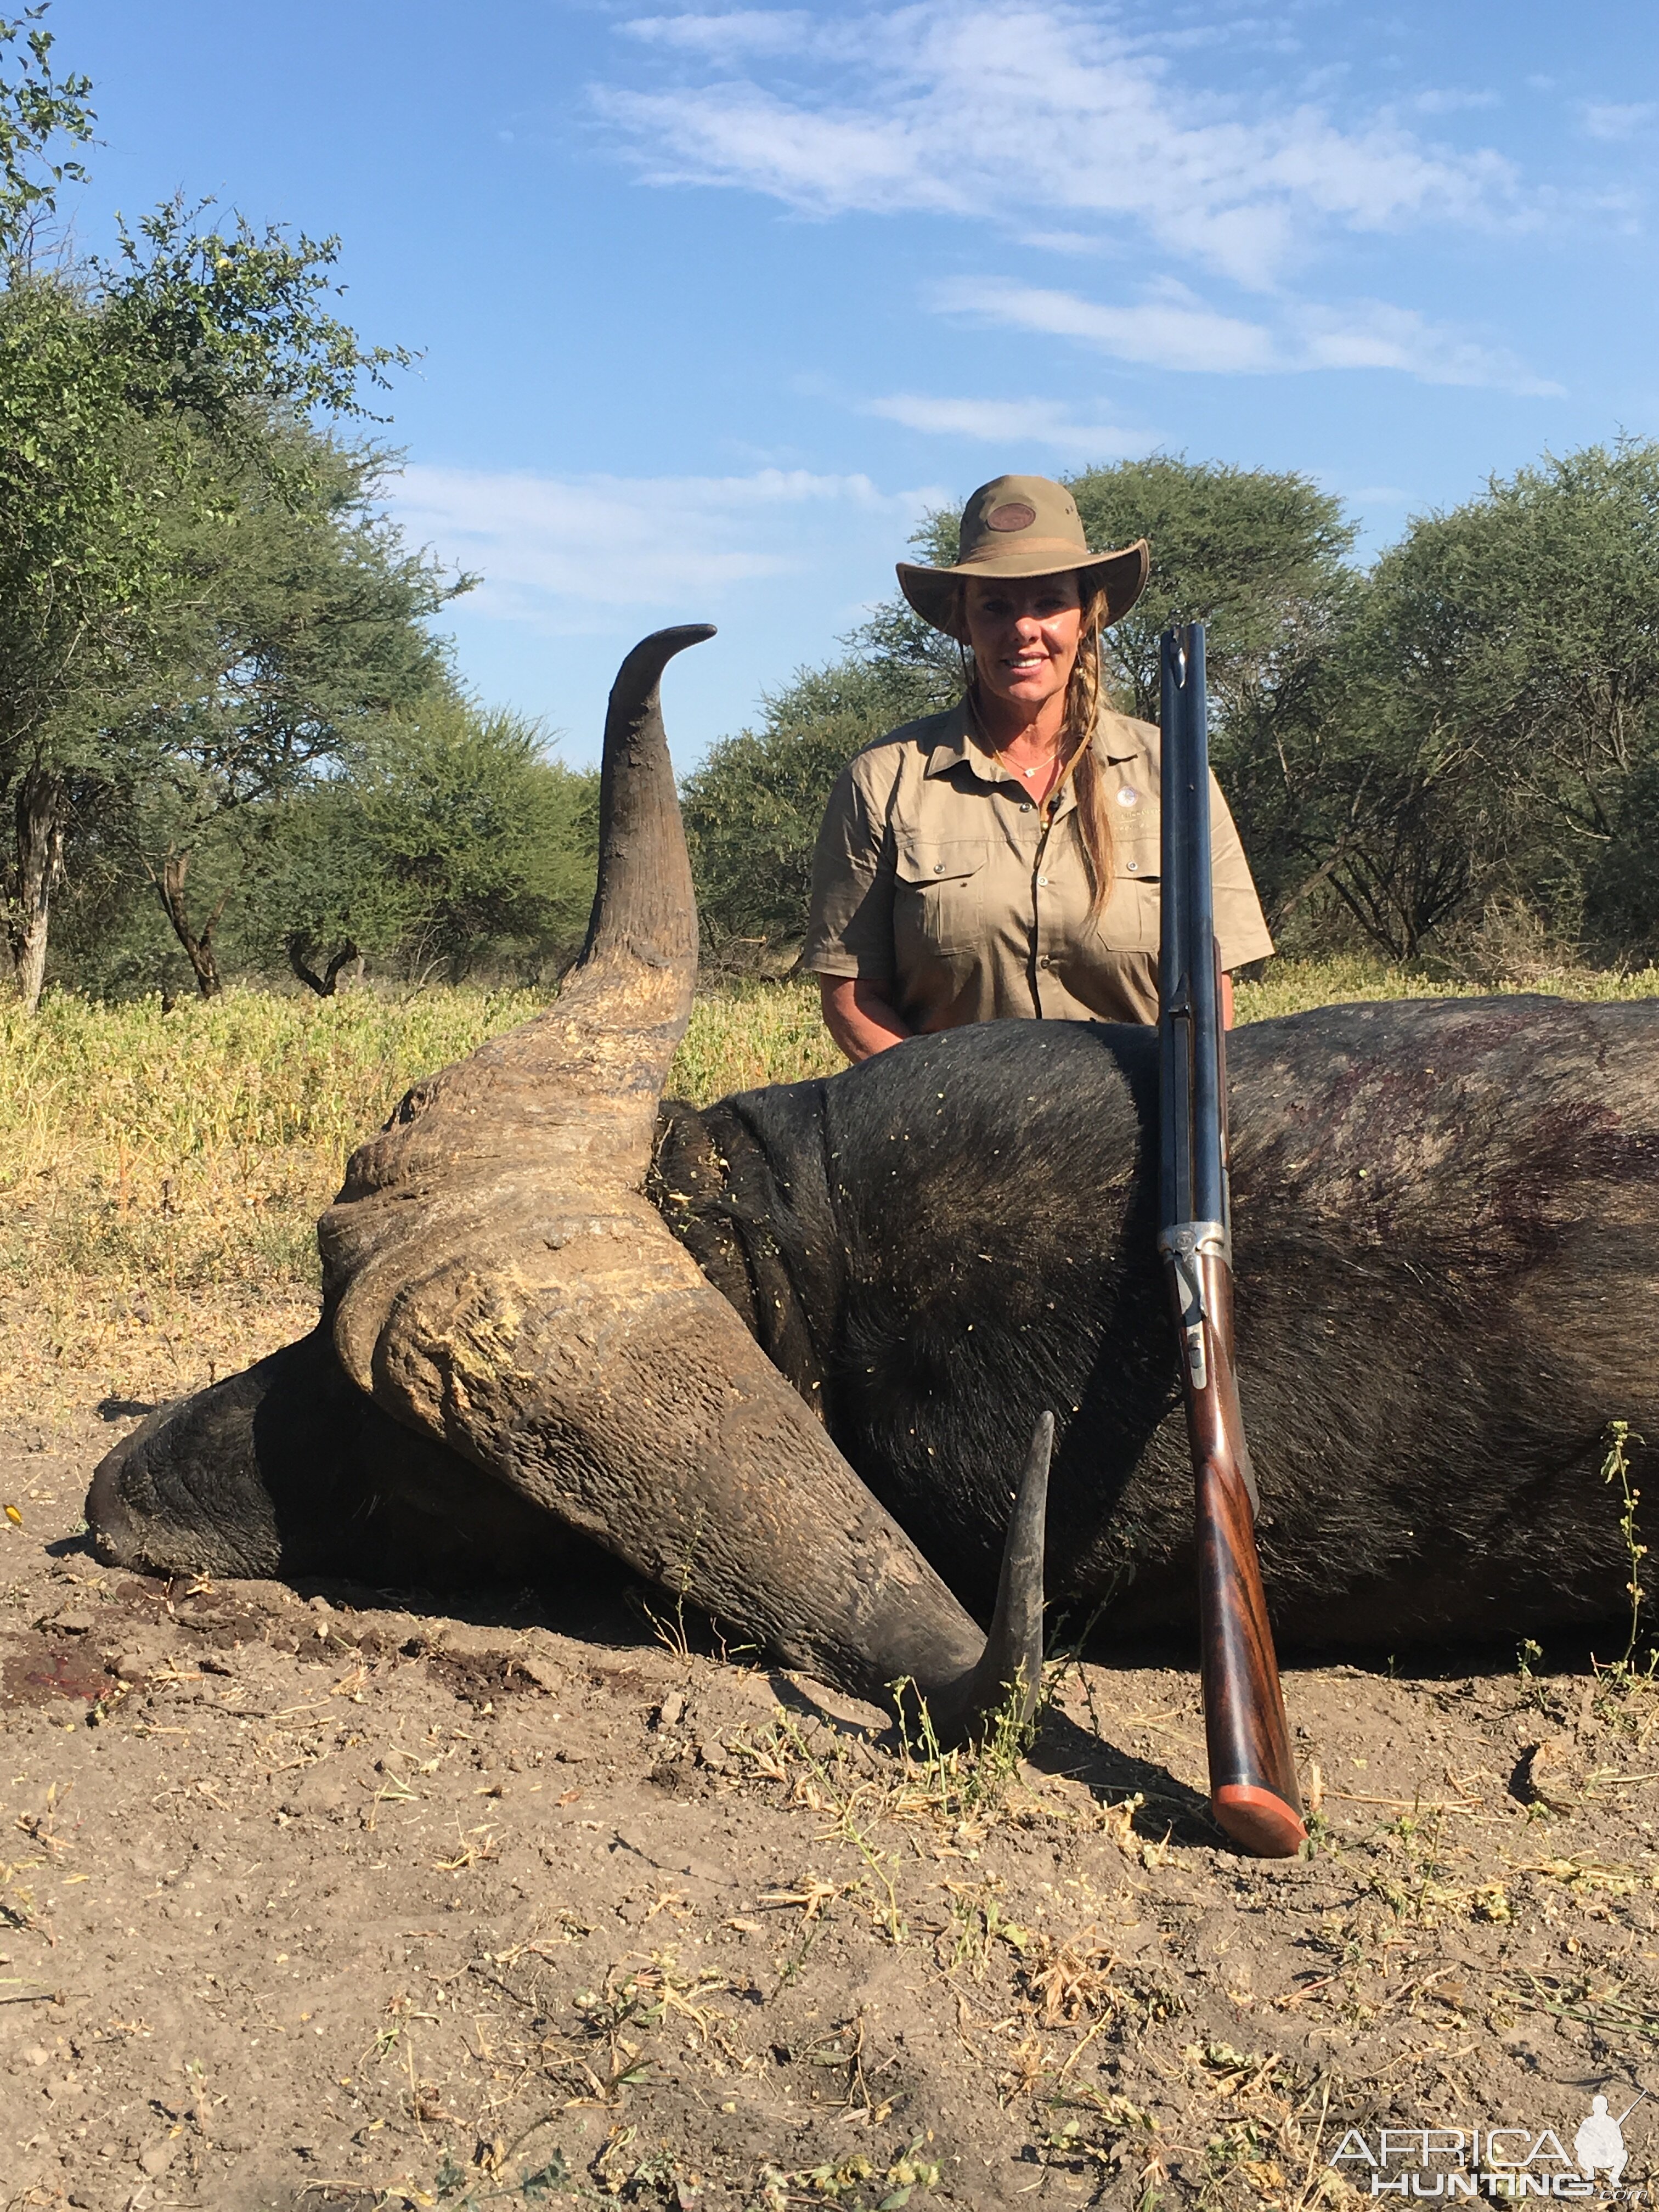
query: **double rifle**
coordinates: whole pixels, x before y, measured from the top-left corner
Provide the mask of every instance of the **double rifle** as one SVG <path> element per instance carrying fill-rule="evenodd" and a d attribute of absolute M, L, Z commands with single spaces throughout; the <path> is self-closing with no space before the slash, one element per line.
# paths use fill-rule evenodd
<path fill-rule="evenodd" d="M 1161 641 L 1162 818 L 1160 994 L 1160 1206 L 1158 1242 L 1176 1317 L 1194 1480 L 1203 1689 L 1212 1813 L 1224 1830 L 1245 1850 L 1263 1856 L 1291 1856 L 1306 1836 L 1254 1536 L 1258 1497 L 1240 1411 L 1235 1372 L 1224 1054 L 1219 963 L 1214 938 L 1203 627 L 1194 623 L 1164 633 Z"/>

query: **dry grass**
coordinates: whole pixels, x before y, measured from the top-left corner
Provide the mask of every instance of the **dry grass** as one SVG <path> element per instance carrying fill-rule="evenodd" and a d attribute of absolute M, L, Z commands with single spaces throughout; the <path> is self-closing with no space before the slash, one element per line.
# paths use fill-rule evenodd
<path fill-rule="evenodd" d="M 56 994 L 32 1022 L 13 1007 L 0 1008 L 0 1406 L 7 1419 L 55 1424 L 70 1405 L 100 1397 L 149 1401 L 194 1386 L 306 1327 L 315 1306 L 314 1218 L 338 1185 L 345 1155 L 414 1079 L 534 1012 L 529 995 L 434 990 L 398 1003 L 361 994 L 329 1002 L 239 992 L 163 1013 L 158 999 L 110 1007 Z"/>
<path fill-rule="evenodd" d="M 34 1020 L 0 1005 L 0 1410 L 7 1419 L 55 1425 L 70 1406 L 99 1398 L 148 1401 L 193 1387 L 302 1329 L 315 1308 L 314 1218 L 337 1187 L 349 1150 L 382 1120 L 410 1083 L 535 1012 L 533 994 L 436 988 L 398 1000 L 359 992 L 331 1001 L 238 991 L 163 1013 L 159 999 L 109 1006 L 54 994 Z M 732 1090 L 830 1073 L 841 1063 L 818 1019 L 816 987 L 799 983 L 726 988 L 701 999 L 670 1076 L 670 1090 L 701 1103 Z M 1455 993 L 1455 987 L 1352 960 L 1275 963 L 1265 982 L 1240 987 L 1239 1015 L 1246 1021 L 1332 1001 Z M 1565 975 L 1549 984 L 1577 997 L 1631 997 L 1659 994 L 1659 972 L 1628 976 Z"/>

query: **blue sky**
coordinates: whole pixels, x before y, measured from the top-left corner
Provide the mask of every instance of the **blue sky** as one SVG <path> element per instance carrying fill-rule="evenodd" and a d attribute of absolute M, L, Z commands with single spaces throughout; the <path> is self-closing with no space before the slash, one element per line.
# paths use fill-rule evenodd
<path fill-rule="evenodd" d="M 683 11 L 593 0 L 285 0 L 282 8 L 195 0 L 57 0 L 58 60 L 93 76 L 102 141 L 73 213 L 83 244 L 175 191 L 343 239 L 348 313 L 367 337 L 423 350 L 389 402 L 408 464 L 395 502 L 410 532 L 485 580 L 448 617 L 463 677 L 486 699 L 544 715 L 573 762 L 592 758 L 615 664 L 636 635 L 672 621 L 713 619 L 721 634 L 670 673 L 667 714 L 682 769 L 885 594 L 917 515 L 1006 469 L 1046 472 L 1158 449 L 1309 473 L 1349 503 L 1370 548 L 1544 452 L 1659 428 L 1654 231 L 1659 166 L 1659 33 L 1643 6 L 1512 0 L 1361 4 L 1109 6 L 1045 0 Z"/>

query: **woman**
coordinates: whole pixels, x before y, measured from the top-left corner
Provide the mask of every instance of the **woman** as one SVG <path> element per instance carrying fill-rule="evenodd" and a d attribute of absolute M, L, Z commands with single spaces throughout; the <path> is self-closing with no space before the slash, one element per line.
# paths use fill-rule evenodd
<path fill-rule="evenodd" d="M 899 564 L 904 595 L 923 618 L 972 651 L 971 680 L 957 707 L 899 728 L 857 755 L 836 784 L 818 838 L 804 968 L 819 976 L 825 1022 L 848 1058 L 857 1061 L 914 1035 L 1000 1017 L 1156 1021 L 1159 927 L 1159 731 L 1112 710 L 1101 682 L 1101 632 L 1134 604 L 1148 574 L 1146 541 L 1103 556 L 1090 553 L 1074 502 L 1063 486 L 1039 477 L 1003 476 L 974 493 L 963 515 L 960 558 L 950 569 Z M 1224 971 L 1265 957 L 1273 950 L 1231 817 L 1211 779 L 1215 925 Z M 1231 1020 L 1231 975 L 1224 987 L 1224 1017 Z"/>

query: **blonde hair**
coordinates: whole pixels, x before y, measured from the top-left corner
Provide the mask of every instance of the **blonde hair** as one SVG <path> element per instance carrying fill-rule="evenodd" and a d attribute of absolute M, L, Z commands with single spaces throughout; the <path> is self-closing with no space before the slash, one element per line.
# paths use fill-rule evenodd
<path fill-rule="evenodd" d="M 1079 823 L 1091 888 L 1089 918 L 1097 918 L 1109 901 L 1113 886 L 1115 837 L 1102 769 L 1091 742 L 1098 713 L 1111 703 L 1103 673 L 1102 639 L 1109 615 L 1109 593 L 1101 586 L 1084 604 L 1077 653 L 1067 685 L 1060 736 L 1060 751 L 1074 755 L 1069 772 L 1075 790 Z M 970 708 L 983 732 L 983 719 L 975 696 L 979 678 L 962 642 L 966 626 L 966 583 L 957 583 L 955 633 Z"/>
<path fill-rule="evenodd" d="M 1091 742 L 1100 708 L 1111 703 L 1104 682 L 1102 640 L 1109 613 L 1109 594 L 1103 587 L 1091 595 L 1085 609 L 1076 659 L 1068 684 L 1061 740 L 1063 747 L 1077 746 L 1072 771 L 1079 826 L 1091 883 L 1090 919 L 1097 919 L 1109 900 L 1113 886 L 1115 839 L 1102 766 Z"/>

